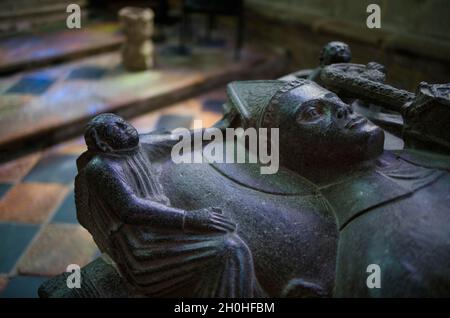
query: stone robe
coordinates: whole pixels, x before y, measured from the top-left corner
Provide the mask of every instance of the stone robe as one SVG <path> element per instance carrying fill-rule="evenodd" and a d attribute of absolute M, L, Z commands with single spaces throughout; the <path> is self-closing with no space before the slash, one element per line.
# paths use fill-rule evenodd
<path fill-rule="evenodd" d="M 151 207 L 153 201 L 168 206 L 170 203 L 158 181 L 158 173 L 153 168 L 145 152 L 141 149 L 132 155 L 123 155 L 87 154 L 79 160 L 79 172 L 76 182 L 76 197 L 78 218 L 81 224 L 90 231 L 101 251 L 107 254 L 115 263 L 119 272 L 129 284 L 133 294 L 155 297 L 172 297 L 179 296 L 202 297 L 253 297 L 261 294 L 254 272 L 252 256 L 245 243 L 234 233 L 223 234 L 217 233 L 193 234 L 185 234 L 177 224 L 180 220 L 174 219 L 172 224 L 160 221 L 156 213 L 154 222 L 143 224 L 128 224 L 124 221 L 123 212 L 134 196 L 146 200 Z M 137 213 L 153 213 L 146 208 Z"/>

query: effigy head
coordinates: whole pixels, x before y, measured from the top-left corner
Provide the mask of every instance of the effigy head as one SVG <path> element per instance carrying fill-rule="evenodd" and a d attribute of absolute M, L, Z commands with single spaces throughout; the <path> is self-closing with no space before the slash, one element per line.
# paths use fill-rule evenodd
<path fill-rule="evenodd" d="M 135 128 L 121 117 L 110 113 L 106 113 L 97 116 L 88 123 L 86 127 L 84 136 L 88 150 L 95 152 L 112 153 L 119 151 L 124 151 L 133 149 L 137 147 L 139 143 L 139 134 Z"/>
<path fill-rule="evenodd" d="M 358 160 L 368 159 L 378 155 L 383 151 L 384 139 L 383 131 L 360 115 L 354 113 L 351 107 L 345 103 L 335 94 L 323 88 L 314 82 L 306 80 L 297 80 L 282 86 L 273 96 L 261 113 L 260 122 L 260 127 L 271 128 L 279 128 L 280 142 L 280 158 L 292 159 L 294 165 L 301 158 L 310 162 L 321 163 L 351 162 Z"/>
<path fill-rule="evenodd" d="M 349 47 L 346 43 L 334 41 L 325 45 L 321 51 L 320 56 L 320 65 L 323 66 L 329 65 L 337 63 L 349 63 L 352 57 L 351 51 Z"/>
<path fill-rule="evenodd" d="M 341 100 L 336 94 L 309 80 L 299 79 L 291 82 L 277 81 L 248 81 L 231 83 L 228 87 L 228 94 L 231 102 L 239 114 L 243 128 L 267 128 L 269 133 L 272 128 L 277 128 L 279 135 L 279 145 L 280 163 L 292 169 L 301 169 L 306 165 L 332 166 L 341 163 L 351 163 L 376 157 L 382 153 L 384 144 L 384 134 L 382 130 L 361 116 L 353 112 L 352 108 Z"/>

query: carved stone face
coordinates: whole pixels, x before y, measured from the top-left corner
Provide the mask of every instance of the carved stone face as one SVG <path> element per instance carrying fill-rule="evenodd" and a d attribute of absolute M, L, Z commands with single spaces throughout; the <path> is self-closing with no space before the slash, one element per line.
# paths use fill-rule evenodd
<path fill-rule="evenodd" d="M 363 117 L 354 113 L 351 107 L 341 101 L 338 101 L 332 98 L 310 100 L 298 106 L 295 118 L 295 129 L 300 136 L 305 136 L 308 140 L 306 142 L 315 148 L 320 145 L 320 149 L 315 149 L 314 151 L 318 157 L 327 156 L 335 154 L 342 158 L 346 156 L 363 158 L 371 155 L 369 154 L 379 153 L 378 149 L 382 143 L 383 139 L 381 130 L 369 122 Z"/>
<path fill-rule="evenodd" d="M 136 147 L 139 143 L 139 136 L 136 129 L 122 118 L 113 114 L 101 114 L 103 115 L 96 116 L 88 125 L 85 135 L 86 143 L 89 149 L 102 152 L 111 152 L 131 149 Z"/>
<path fill-rule="evenodd" d="M 352 108 L 346 104 L 336 95 L 314 84 L 300 87 L 289 92 L 284 98 L 280 99 L 280 103 L 288 103 L 280 108 L 288 109 L 281 117 L 280 132 L 280 152 L 282 157 L 287 158 L 288 163 L 291 168 L 301 161 L 303 165 L 325 164 L 330 165 L 338 165 L 372 158 L 378 155 L 383 151 L 384 139 L 384 134 L 382 130 L 361 116 L 353 112 Z"/>
<path fill-rule="evenodd" d="M 342 42 L 331 42 L 324 46 L 320 54 L 320 66 L 324 66 L 337 63 L 349 63 L 352 56 L 351 51 L 348 45 Z"/>

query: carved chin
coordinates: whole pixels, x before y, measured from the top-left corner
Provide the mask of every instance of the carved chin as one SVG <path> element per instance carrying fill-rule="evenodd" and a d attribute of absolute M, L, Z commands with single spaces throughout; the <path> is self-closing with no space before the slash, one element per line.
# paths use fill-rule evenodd
<path fill-rule="evenodd" d="M 325 154 L 328 159 L 331 159 L 331 163 L 336 163 L 337 161 L 348 162 L 362 161 L 375 158 L 383 153 L 384 149 L 384 138 L 385 138 L 383 130 L 375 126 L 372 126 L 359 133 L 357 137 L 349 138 L 349 144 L 345 145 L 342 145 L 342 148 L 334 146 L 336 152 L 333 154 Z M 333 149 L 333 145 L 330 145 L 330 149 Z"/>

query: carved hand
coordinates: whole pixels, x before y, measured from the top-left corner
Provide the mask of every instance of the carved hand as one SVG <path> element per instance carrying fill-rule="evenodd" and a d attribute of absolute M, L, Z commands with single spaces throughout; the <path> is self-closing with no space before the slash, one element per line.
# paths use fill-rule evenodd
<path fill-rule="evenodd" d="M 199 210 L 191 211 L 186 212 L 184 223 L 184 231 L 188 233 L 214 232 L 223 233 L 230 233 L 236 231 L 236 224 L 232 220 L 227 217 L 223 215 L 221 209 L 217 208 L 207 208 Z"/>

